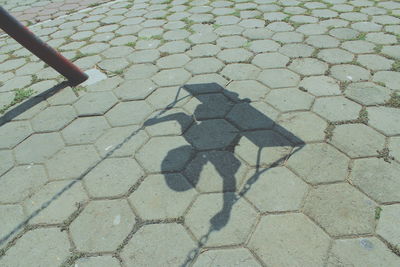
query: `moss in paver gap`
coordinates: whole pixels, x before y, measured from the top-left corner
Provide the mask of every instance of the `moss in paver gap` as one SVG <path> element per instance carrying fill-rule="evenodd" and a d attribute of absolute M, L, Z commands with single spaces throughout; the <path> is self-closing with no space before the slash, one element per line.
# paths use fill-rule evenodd
<path fill-rule="evenodd" d="M 3 106 L 0 110 L 0 114 L 6 113 L 5 112 L 6 110 L 15 105 L 19 103 L 33 95 L 35 92 L 31 89 L 16 89 L 14 98 L 10 104 Z"/>
<path fill-rule="evenodd" d="M 390 107 L 396 108 L 400 108 L 400 94 L 396 92 L 393 92 L 390 99 L 387 101 L 386 105 Z"/>
<path fill-rule="evenodd" d="M 379 220 L 382 209 L 381 207 L 376 207 L 375 210 L 375 219 L 378 220 Z"/>
<path fill-rule="evenodd" d="M 314 222 L 329 217 L 327 228 L 339 226 L 347 219 L 338 219 L 341 214 L 355 214 L 352 210 L 356 205 L 332 205 L 336 200 L 330 192 L 337 182 L 351 186 L 351 200 L 357 194 L 363 194 L 367 199 L 360 204 L 371 207 L 348 227 L 360 227 L 368 220 L 374 225 L 383 222 L 385 208 L 400 200 L 394 192 L 392 200 L 379 200 L 375 195 L 382 194 L 386 198 L 397 183 L 390 178 L 400 176 L 398 135 L 383 135 L 381 129 L 375 127 L 377 109 L 384 109 L 382 118 L 386 121 L 400 109 L 400 61 L 396 39 L 400 40 L 397 28 L 400 6 L 397 1 L 323 1 L 256 1 L 246 0 L 226 1 L 182 0 L 84 0 L 90 9 L 71 15 L 82 7 L 66 10 L 60 13 L 69 14 L 61 20 L 53 20 L 29 27 L 56 49 L 65 48 L 65 55 L 84 69 L 99 65 L 110 78 L 87 89 L 88 93 L 83 94 L 84 87 L 67 88 L 39 103 L 17 117 L 17 121 L 0 126 L 0 147 L 9 124 L 16 132 L 23 123 L 27 135 L 14 136 L 15 146 L 0 152 L 0 162 L 11 161 L 8 173 L 19 164 L 14 162 L 13 155 L 26 165 L 35 160 L 47 144 L 49 133 L 40 133 L 35 123 L 53 110 L 68 110 L 87 99 L 96 104 L 96 115 L 106 129 L 104 135 L 86 145 L 94 154 L 107 155 L 107 151 L 131 132 L 138 129 L 144 118 L 169 104 L 174 99 L 177 87 L 187 84 L 199 84 L 217 81 L 224 87 L 239 94 L 241 98 L 250 98 L 254 107 L 269 115 L 273 121 L 281 118 L 287 128 L 305 136 L 318 132 L 318 146 L 311 138 L 296 165 L 289 158 L 287 168 L 294 180 L 299 176 L 309 177 L 307 159 L 322 158 L 311 170 L 323 172 L 328 163 L 320 155 L 343 158 L 339 174 L 331 181 L 322 179 L 311 182 L 317 188 L 327 187 L 326 206 L 317 207 L 320 201 L 309 201 L 308 207 L 316 219 L 312 221 L 303 216 L 301 210 L 284 211 L 286 217 L 278 218 L 281 214 L 262 214 L 271 229 L 293 234 L 275 236 L 286 245 L 283 249 L 254 234 L 248 236 L 250 249 L 237 243 L 237 248 L 213 249 L 211 254 L 200 248 L 192 253 L 193 266 L 204 265 L 206 257 L 216 257 L 215 264 L 240 251 L 249 250 L 248 257 L 261 265 L 280 265 L 275 263 L 287 263 L 287 255 L 294 262 L 310 267 L 316 259 L 322 265 L 366 266 L 373 257 L 373 265 L 400 266 L 400 249 L 372 226 L 370 234 L 378 237 L 366 237 L 364 232 L 353 238 L 338 237 L 334 242 L 327 235 L 325 243 L 315 235 L 324 236 L 321 225 Z M 131 254 L 150 262 L 146 254 L 131 248 L 146 246 L 153 250 L 158 244 L 168 244 L 152 225 L 163 227 L 169 224 L 181 224 L 195 236 L 204 223 L 189 218 L 204 218 L 196 195 L 184 214 L 178 218 L 150 220 L 138 219 L 115 251 L 82 253 L 72 246 L 68 256 L 63 258 L 64 266 L 91 264 L 112 255 L 116 265 L 126 266 Z M 30 89 L 41 92 L 53 80 L 59 79 L 51 68 L 33 67 L 38 60 L 2 37 L 0 59 L 0 97 L 0 105 L 22 101 L 31 94 Z M 128 156 L 131 161 L 161 135 L 181 135 L 185 130 L 167 122 L 144 130 L 111 156 L 114 161 Z M 140 218 L 146 204 L 157 219 L 160 215 L 151 203 L 140 197 L 141 205 L 132 200 L 135 194 L 148 194 L 149 188 L 158 193 L 157 197 L 168 203 L 168 195 L 184 206 L 175 192 L 169 192 L 165 182 L 159 191 L 146 184 L 147 173 L 139 181 L 118 196 L 104 198 L 105 203 L 121 198 L 128 198 L 132 209 Z M 324 98 L 348 98 L 356 102 L 357 110 L 332 122 L 316 115 L 311 118 L 315 104 Z M 266 196 L 257 182 L 247 196 L 254 208 L 266 202 L 271 209 L 281 211 L 285 201 L 274 201 L 276 194 L 287 194 L 288 184 L 272 177 L 269 171 L 263 184 L 276 183 L 276 190 Z M 361 171 L 373 166 L 371 162 L 359 163 L 361 155 L 392 169 L 377 181 L 372 194 L 367 191 L 367 173 Z M 11 11 L 25 14 L 21 3 L 33 2 L 38 13 L 47 9 L 47 4 L 66 0 L 0 0 L 17 8 Z M 4 265 L 1 256 L 13 251 L 23 237 L 38 226 L 33 225 L 13 236 L 0 253 L 0 265 Z M 180 266 L 186 259 L 175 254 L 176 248 L 166 249 L 161 245 L 156 259 L 177 260 L 170 265 Z M 69 232 L 70 224 L 82 218 L 81 205 L 61 223 L 48 227 Z M 243 174 L 249 173 L 252 162 L 246 153 L 253 151 L 244 141 L 235 152 L 243 161 Z M 293 235 L 301 242 L 305 235 L 314 239 L 309 242 L 323 249 L 316 253 L 306 244 L 300 254 Z M 271 73 L 294 78 L 290 89 L 271 82 L 277 77 L 265 75 Z M 313 72 L 297 67 L 295 63 L 310 64 L 315 61 L 330 67 Z M 228 224 L 249 227 L 242 219 L 253 220 L 255 216 L 230 216 Z M 292 90 L 310 101 L 300 106 L 296 106 L 300 99 L 285 99 L 285 93 Z M 204 188 L 221 188 L 218 184 L 200 179 L 200 183 L 193 191 L 203 192 Z M 62 148 L 62 138 L 69 140 L 74 133 L 69 129 L 70 135 L 60 132 L 51 133 L 57 141 L 57 147 Z M 143 227 L 156 238 L 133 244 L 141 232 Z M 192 115 L 188 108 L 193 107 L 193 100 L 184 99 L 176 109 Z M 199 68 L 198 62 L 209 63 L 211 58 L 220 59 L 213 74 L 211 68 Z M 232 236 L 216 238 L 214 231 L 210 237 L 227 247 Z M 149 158 L 150 163 L 157 165 L 154 155 L 160 154 L 161 148 L 157 145 Z M 334 101 L 326 101 L 332 111 L 346 108 Z M 213 169 L 205 165 L 200 177 L 212 177 Z M 119 53 L 119 46 L 130 55 L 121 56 L 109 49 L 109 42 Z M 252 232 L 267 234 L 261 226 L 252 225 Z M 13 222 L 8 216 L 0 217 L 0 226 Z M 247 181 L 247 175 L 238 175 L 237 187 Z M 181 40 L 173 41 L 175 35 L 174 31 L 185 32 Z M 280 230 L 278 223 L 287 221 L 287 217 L 295 219 Z M 98 197 L 88 189 L 89 203 Z M 88 227 L 101 227 L 104 222 L 97 220 Z M 150 93 L 137 99 L 137 89 Z M 116 94 L 113 101 L 96 101 Z M 74 157 L 69 157 L 68 172 L 74 164 Z M 280 151 L 267 151 L 261 158 L 270 156 Z M 234 259 L 243 260 L 245 253 L 237 253 Z M 275 252 L 264 256 L 269 244 Z M 207 202 L 218 191 L 204 195 Z M 361 251 L 374 247 L 365 257 Z M 122 96 L 121 90 L 129 91 L 132 95 Z M 183 226 L 178 229 L 180 234 L 187 234 Z M 230 39 L 241 39 L 237 46 L 233 43 Z M 138 106 L 146 108 L 135 112 L 131 110 Z M 396 230 L 396 226 L 389 223 L 389 231 Z M 0 176 L 0 188 L 5 188 L 4 181 Z M 255 125 L 260 125 L 261 120 L 250 120 Z M 220 233 L 229 231 L 229 227 L 222 227 Z M 47 119 L 42 123 L 57 125 Z M 108 195 L 113 191 L 102 186 Z M 129 71 L 141 67 L 143 72 Z M 56 167 L 61 168 L 63 164 L 48 164 Z M 274 41 L 274 46 L 261 46 Z M 280 61 L 263 60 L 277 57 Z M 68 5 L 83 5 L 74 3 L 68 0 Z M 0 240 L 4 229 L 0 227 Z M 33 18 L 23 23 L 35 22 Z M 24 159 L 25 154 L 35 154 Z M 286 75 L 290 68 L 293 75 Z M 82 133 L 81 127 L 77 127 L 77 132 Z M 42 246 L 35 244 L 33 250 Z"/>
<path fill-rule="evenodd" d="M 376 151 L 378 152 L 378 156 L 376 157 L 381 158 L 386 162 L 390 162 L 389 163 L 393 160 L 395 160 L 395 158 L 394 157 L 390 155 L 390 150 L 388 148 L 384 148 L 381 150 Z"/>
<path fill-rule="evenodd" d="M 400 60 L 396 60 L 392 65 L 392 71 L 395 71 L 400 72 Z"/>

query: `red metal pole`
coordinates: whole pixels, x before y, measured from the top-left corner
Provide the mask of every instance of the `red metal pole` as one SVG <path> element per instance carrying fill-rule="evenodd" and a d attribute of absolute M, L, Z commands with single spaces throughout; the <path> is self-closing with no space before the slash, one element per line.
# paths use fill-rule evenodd
<path fill-rule="evenodd" d="M 2 29 L 10 36 L 58 72 L 68 79 L 70 85 L 74 86 L 79 84 L 88 79 L 88 76 L 75 65 L 73 64 L 67 59 L 33 34 L 28 28 L 23 25 L 3 8 L 0 5 L 0 28 Z"/>

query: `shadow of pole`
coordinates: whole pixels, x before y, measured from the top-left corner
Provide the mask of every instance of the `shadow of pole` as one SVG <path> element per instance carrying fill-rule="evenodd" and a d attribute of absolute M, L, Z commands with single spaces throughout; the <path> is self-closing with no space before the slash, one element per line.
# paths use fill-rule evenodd
<path fill-rule="evenodd" d="M 45 91 L 25 101 L 11 109 L 5 113 L 0 117 L 0 127 L 31 108 L 38 104 L 44 100 L 52 96 L 61 90 L 69 86 L 69 82 L 65 81 L 64 81 Z"/>

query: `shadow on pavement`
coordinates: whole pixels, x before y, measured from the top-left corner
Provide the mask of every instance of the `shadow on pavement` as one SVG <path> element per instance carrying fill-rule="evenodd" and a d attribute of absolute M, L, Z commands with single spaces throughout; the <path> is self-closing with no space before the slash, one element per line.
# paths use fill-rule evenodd
<path fill-rule="evenodd" d="M 69 85 L 68 81 L 64 81 L 52 87 L 33 97 L 32 97 L 11 109 L 9 110 L 1 116 L 0 117 L 0 126 L 1 126 L 10 121 L 31 108 L 60 91 L 61 90 L 65 88 Z"/>
<path fill-rule="evenodd" d="M 240 99 L 237 93 L 229 91 L 215 83 L 195 84 L 184 85 L 182 88 L 199 101 L 192 116 L 181 112 L 150 119 L 145 122 L 144 127 L 168 121 L 176 121 L 182 126 L 183 136 L 190 145 L 185 145 L 169 151 L 162 163 L 161 169 L 165 176 L 166 182 L 170 188 L 176 191 L 184 191 L 190 189 L 198 184 L 202 170 L 207 163 L 211 163 L 217 171 L 223 182 L 223 188 L 214 190 L 225 192 L 236 192 L 236 194 L 223 194 L 223 208 L 211 218 L 208 232 L 201 238 L 196 249 L 190 252 L 182 266 L 187 266 L 199 252 L 202 246 L 204 246 L 212 232 L 220 230 L 225 227 L 229 220 L 232 208 L 235 204 L 250 188 L 258 179 L 261 174 L 274 167 L 281 165 L 289 156 L 298 151 L 305 145 L 303 141 L 277 124 L 271 119 L 251 105 L 249 99 Z M 241 138 L 246 138 L 258 148 L 254 151 L 257 161 L 249 164 L 256 167 L 254 173 L 245 183 L 241 190 L 237 186 L 235 176 L 242 163 L 235 153 L 235 149 Z M 261 163 L 262 149 L 269 147 L 293 147 L 286 153 L 268 163 Z M 189 162 L 182 174 L 189 180 L 191 187 L 185 186 L 175 179 L 182 176 L 169 175 L 173 166 L 185 164 L 177 164 L 176 160 Z M 187 129 L 187 121 L 193 119 L 192 125 Z M 191 155 L 191 158 L 182 158 L 182 155 Z M 211 179 L 220 179 L 218 176 Z"/>
<path fill-rule="evenodd" d="M 182 135 L 188 144 L 169 151 L 161 164 L 161 169 L 167 184 L 173 191 L 184 191 L 195 187 L 199 182 L 201 172 L 207 163 L 212 163 L 221 178 L 215 176 L 215 179 L 223 179 L 223 188 L 215 189 L 224 192 L 237 192 L 233 194 L 223 194 L 223 205 L 221 210 L 210 219 L 210 225 L 206 234 L 201 237 L 195 249 L 190 252 L 182 266 L 188 266 L 206 243 L 211 234 L 224 228 L 229 222 L 231 211 L 235 204 L 251 187 L 258 180 L 259 176 L 274 167 L 281 165 L 292 155 L 298 151 L 304 146 L 304 141 L 277 124 L 265 114 L 255 108 L 248 99 L 240 99 L 236 93 L 227 90 L 215 83 L 207 83 L 205 84 L 188 84 L 179 88 L 174 101 L 167 106 L 156 115 L 146 120 L 143 125 L 128 136 L 119 144 L 115 146 L 95 164 L 66 186 L 34 212 L 11 232 L 0 240 L 0 246 L 15 233 L 26 226 L 29 222 L 33 218 L 76 183 L 81 180 L 92 170 L 146 127 L 168 121 L 175 121 L 179 123 L 183 131 Z M 255 145 L 254 156 L 255 162 L 247 163 L 253 167 L 254 174 L 243 183 L 240 189 L 236 183 L 235 176 L 242 163 L 235 153 L 235 149 L 242 138 L 245 138 Z M 64 88 L 68 84 L 63 83 L 44 92 L 38 96 L 7 112 L 8 118 L 14 117 L 33 106 L 39 100 Z M 177 103 L 186 98 L 195 98 L 199 102 L 192 115 L 181 112 L 171 114 L 172 109 Z M 274 147 L 291 147 L 283 154 L 270 158 L 268 163 L 263 162 L 263 157 L 268 156 L 261 150 Z M 183 175 L 189 180 L 190 187 L 177 180 L 175 175 L 170 175 L 175 165 L 186 165 Z M 183 97 L 178 96 L 182 90 L 187 91 Z M 187 127 L 187 120 L 192 120 L 191 126 Z M 185 161 L 183 164 L 175 161 Z M 188 155 L 188 159 L 181 156 Z"/>

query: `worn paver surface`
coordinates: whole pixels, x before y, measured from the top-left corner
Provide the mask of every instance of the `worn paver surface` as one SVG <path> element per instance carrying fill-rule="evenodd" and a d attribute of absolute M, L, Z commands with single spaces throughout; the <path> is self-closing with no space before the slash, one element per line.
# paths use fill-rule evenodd
<path fill-rule="evenodd" d="M 100 71 L 106 78 L 93 84 L 70 87 L 63 83 L 64 78 L 6 35 L 0 37 L 0 266 L 12 267 L 17 266 L 262 266 L 277 267 L 310 266 L 399 267 L 400 260 L 400 2 L 371 0 L 115 0 L 0 0 L 0 4 L 22 21 L 36 34 L 84 70 Z"/>

